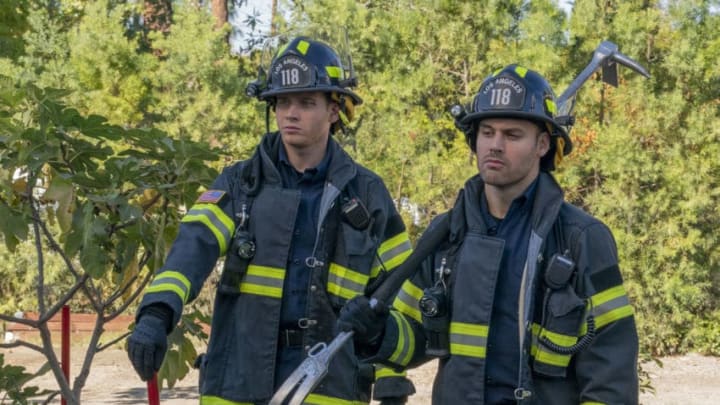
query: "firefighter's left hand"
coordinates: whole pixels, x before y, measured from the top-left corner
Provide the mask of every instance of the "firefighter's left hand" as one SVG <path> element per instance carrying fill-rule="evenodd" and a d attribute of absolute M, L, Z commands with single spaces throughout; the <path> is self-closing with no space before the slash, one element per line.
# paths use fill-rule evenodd
<path fill-rule="evenodd" d="M 167 342 L 166 321 L 153 314 L 148 314 L 141 316 L 132 334 L 128 339 L 128 356 L 135 370 L 143 381 L 148 381 L 161 366 L 167 350 Z"/>
<path fill-rule="evenodd" d="M 385 304 L 379 303 L 373 309 L 367 297 L 361 295 L 353 298 L 341 309 L 337 325 L 338 331 L 354 331 L 353 340 L 360 345 L 374 346 L 379 343 L 384 332 L 386 322 L 389 312 Z"/>

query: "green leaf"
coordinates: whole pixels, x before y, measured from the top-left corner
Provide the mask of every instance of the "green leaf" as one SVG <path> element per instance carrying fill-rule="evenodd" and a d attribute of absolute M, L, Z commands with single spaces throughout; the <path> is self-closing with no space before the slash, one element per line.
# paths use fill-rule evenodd
<path fill-rule="evenodd" d="M 47 201 L 54 201 L 58 203 L 54 211 L 61 229 L 64 233 L 69 230 L 72 223 L 72 217 L 74 206 L 74 190 L 71 182 L 59 175 L 55 175 L 43 197 Z"/>

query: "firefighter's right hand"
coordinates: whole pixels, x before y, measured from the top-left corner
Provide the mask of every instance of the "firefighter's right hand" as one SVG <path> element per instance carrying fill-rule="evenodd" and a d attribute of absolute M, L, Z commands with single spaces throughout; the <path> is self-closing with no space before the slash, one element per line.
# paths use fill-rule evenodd
<path fill-rule="evenodd" d="M 354 331 L 353 338 L 356 344 L 371 346 L 379 344 L 384 333 L 385 325 L 389 313 L 387 307 L 381 303 L 372 308 L 367 297 L 361 295 L 353 298 L 345 304 L 341 310 L 337 323 L 337 327 L 339 331 Z"/>
<path fill-rule="evenodd" d="M 152 313 L 146 313 L 139 318 L 134 330 L 128 340 L 128 352 L 129 358 L 135 370 L 143 381 L 147 381 L 151 379 L 155 372 L 159 370 L 167 350 L 167 336 L 166 321 Z"/>

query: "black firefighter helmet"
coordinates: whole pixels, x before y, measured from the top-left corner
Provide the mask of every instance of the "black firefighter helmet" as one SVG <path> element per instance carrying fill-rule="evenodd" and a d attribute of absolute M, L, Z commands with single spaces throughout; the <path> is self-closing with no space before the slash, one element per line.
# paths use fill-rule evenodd
<path fill-rule="evenodd" d="M 481 120 L 489 118 L 507 118 L 524 119 L 534 122 L 549 132 L 551 141 L 550 150 L 540 161 L 541 169 L 549 171 L 554 170 L 556 163 L 571 152 L 572 144 L 567 132 L 556 120 L 557 109 L 555 95 L 549 83 L 538 73 L 516 64 L 512 64 L 495 72 L 484 80 L 473 100 L 470 111 L 459 119 L 458 126 L 463 129 L 469 145 L 474 152 L 477 134 L 478 124 Z"/>

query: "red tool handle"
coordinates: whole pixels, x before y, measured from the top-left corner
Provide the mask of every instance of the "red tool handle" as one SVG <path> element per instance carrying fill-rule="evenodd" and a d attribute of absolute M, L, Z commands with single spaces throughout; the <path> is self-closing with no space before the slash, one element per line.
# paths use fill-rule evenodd
<path fill-rule="evenodd" d="M 158 387 L 157 376 L 156 372 L 151 379 L 147 381 L 148 400 L 149 405 L 160 405 L 159 391 Z"/>

